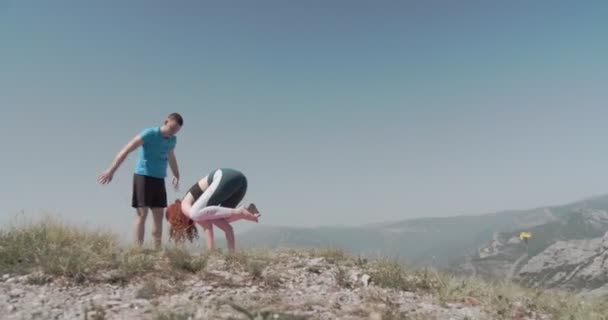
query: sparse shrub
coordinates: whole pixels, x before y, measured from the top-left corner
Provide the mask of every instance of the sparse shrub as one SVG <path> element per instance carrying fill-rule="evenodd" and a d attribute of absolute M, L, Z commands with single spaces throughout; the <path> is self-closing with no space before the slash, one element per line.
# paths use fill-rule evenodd
<path fill-rule="evenodd" d="M 170 266 L 175 270 L 184 271 L 191 273 L 197 273 L 205 269 L 207 264 L 207 257 L 203 255 L 194 256 L 186 250 L 181 248 L 173 248 L 165 251 L 165 256 L 168 258 Z"/>
<path fill-rule="evenodd" d="M 269 257 L 265 255 L 258 253 L 258 254 L 251 252 L 237 251 L 233 253 L 229 253 L 224 256 L 227 266 L 233 269 L 242 270 L 250 274 L 255 279 L 261 279 L 264 270 L 271 262 Z"/>
<path fill-rule="evenodd" d="M 103 306 L 98 305 L 90 301 L 89 306 L 85 307 L 84 314 L 84 319 L 87 320 L 105 320 L 106 318 L 106 312 Z"/>
<path fill-rule="evenodd" d="M 277 275 L 272 273 L 267 273 L 263 278 L 264 284 L 268 286 L 269 288 L 274 289 L 278 289 L 282 285 L 282 281 L 280 277 L 280 276 Z"/>
<path fill-rule="evenodd" d="M 27 278 L 26 283 L 32 285 L 43 285 L 48 283 L 52 281 L 52 277 L 42 272 L 38 271 L 33 271 Z"/>
<path fill-rule="evenodd" d="M 126 276 L 131 277 L 131 276 L 143 274 L 154 270 L 158 258 L 157 256 L 145 253 L 140 253 L 136 251 L 121 253 L 117 258 L 116 265 L 120 270 L 124 272 Z"/>
<path fill-rule="evenodd" d="M 442 276 L 436 272 L 427 269 L 417 270 L 407 268 L 396 259 L 383 258 L 377 260 L 373 265 L 369 267 L 369 272 L 373 282 L 382 287 L 392 288 L 401 290 L 414 292 L 419 291 L 432 292 L 436 292 L 446 285 Z"/>
<path fill-rule="evenodd" d="M 335 272 L 334 273 L 334 279 L 336 283 L 339 287 L 350 288 L 351 286 L 350 282 L 349 281 L 348 275 L 345 269 L 338 265 Z"/>
<path fill-rule="evenodd" d="M 182 311 L 181 312 L 177 311 L 157 311 L 154 315 L 154 320 L 188 320 L 194 318 L 194 314 L 192 312 Z"/>
<path fill-rule="evenodd" d="M 342 262 L 348 260 L 348 256 L 342 249 L 333 247 L 326 247 L 318 249 L 317 249 L 313 251 L 313 255 L 321 257 L 323 257 L 327 262 L 332 263 L 337 263 Z"/>
<path fill-rule="evenodd" d="M 231 268 L 242 269 L 243 271 L 246 267 L 249 260 L 249 257 L 247 253 L 243 251 L 237 251 L 230 253 L 230 252 L 225 254 L 224 256 L 226 264 Z"/>
<path fill-rule="evenodd" d="M 249 262 L 246 267 L 248 273 L 250 273 L 254 279 L 260 279 L 262 278 L 262 274 L 264 270 L 267 266 L 267 262 L 258 260 L 254 260 Z"/>
<path fill-rule="evenodd" d="M 368 261 L 368 259 L 363 257 L 359 254 L 358 254 L 355 261 L 355 265 L 359 267 L 362 267 L 366 265 Z"/>
<path fill-rule="evenodd" d="M 406 273 L 403 266 L 399 262 L 395 260 L 389 259 L 383 259 L 377 261 L 375 265 L 373 266 L 369 272 L 373 282 L 381 287 L 391 288 L 404 290 L 408 289 L 406 277 Z"/>
<path fill-rule="evenodd" d="M 152 281 L 145 281 L 136 292 L 136 298 L 141 299 L 151 299 L 160 295 L 161 291 L 156 281 L 150 280 Z"/>
<path fill-rule="evenodd" d="M 317 274 L 321 274 L 321 272 L 322 272 L 320 267 L 316 265 L 311 265 L 313 266 L 308 266 L 306 267 L 306 271 L 312 273 Z"/>
<path fill-rule="evenodd" d="M 256 320 L 300 320 L 305 320 L 309 318 L 290 314 L 286 314 L 270 311 L 263 311 L 253 312 L 241 306 L 231 302 L 225 301 L 224 303 L 232 307 L 232 308 L 247 317 L 245 319 Z"/>
<path fill-rule="evenodd" d="M 370 320 L 435 320 L 439 318 L 426 314 L 416 313 L 401 312 L 389 309 L 390 310 L 385 310 L 381 312 L 373 312 L 370 316 Z"/>

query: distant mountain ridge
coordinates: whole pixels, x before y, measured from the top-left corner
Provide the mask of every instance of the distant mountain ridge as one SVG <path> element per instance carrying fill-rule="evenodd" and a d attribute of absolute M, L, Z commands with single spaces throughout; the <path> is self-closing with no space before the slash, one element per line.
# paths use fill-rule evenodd
<path fill-rule="evenodd" d="M 608 195 L 600 195 L 561 205 L 540 207 L 526 210 L 508 210 L 485 214 L 411 219 L 384 223 L 377 223 L 356 227 L 327 227 L 305 228 L 278 226 L 258 226 L 240 235 L 239 241 L 242 246 L 263 247 L 303 247 L 336 246 L 354 253 L 380 253 L 399 257 L 414 265 L 432 264 L 439 267 L 455 268 L 462 272 L 472 272 L 465 267 L 473 262 L 486 262 L 479 254 L 480 250 L 486 250 L 494 242 L 501 243 L 516 236 L 522 231 L 531 231 L 533 235 L 529 249 L 534 253 L 539 253 L 555 241 L 599 236 L 608 230 L 608 225 L 604 223 L 605 215 L 608 210 Z M 511 264 L 521 256 L 519 244 L 514 244 L 510 249 L 504 252 L 505 258 Z M 508 276 L 511 268 L 503 263 L 499 269 L 507 268 L 496 275 Z M 592 229 L 584 227 L 588 221 L 594 221 Z M 485 273 L 482 267 L 474 272 Z"/>

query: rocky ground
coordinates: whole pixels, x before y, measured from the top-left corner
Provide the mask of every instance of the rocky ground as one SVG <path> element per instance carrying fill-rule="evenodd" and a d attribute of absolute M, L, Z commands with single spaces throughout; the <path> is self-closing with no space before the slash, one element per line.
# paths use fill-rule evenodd
<path fill-rule="evenodd" d="M 154 274 L 120 283 L 120 275 L 109 273 L 98 274 L 98 279 L 87 279 L 79 284 L 65 282 L 58 279 L 51 280 L 40 275 L 19 276 L 3 275 L 0 282 L 0 311 L 3 319 L 195 319 L 452 319 L 456 320 L 493 319 L 474 299 L 442 303 L 430 293 L 418 292 L 381 287 L 376 284 L 362 261 L 340 262 L 330 256 L 316 256 L 287 251 L 271 253 L 260 258 L 244 257 L 227 259 L 224 255 L 209 256 L 202 271 L 188 275 Z M 526 315 L 522 314 L 512 319 L 541 319 L 531 312 Z"/>

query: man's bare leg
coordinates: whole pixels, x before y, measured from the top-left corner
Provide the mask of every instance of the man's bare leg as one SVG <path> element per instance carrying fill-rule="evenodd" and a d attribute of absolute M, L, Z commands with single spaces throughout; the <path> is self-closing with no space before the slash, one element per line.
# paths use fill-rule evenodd
<path fill-rule="evenodd" d="M 142 207 L 138 208 L 137 207 L 136 216 L 136 217 L 134 225 L 133 235 L 135 244 L 140 247 L 143 245 L 145 229 L 145 225 L 148 211 L 148 208 Z"/>
<path fill-rule="evenodd" d="M 154 242 L 155 247 L 157 250 L 161 249 L 162 245 L 162 224 L 163 220 L 164 208 L 153 208 L 151 209 L 153 216 L 153 222 L 154 222 L 152 230 L 152 235 Z"/>

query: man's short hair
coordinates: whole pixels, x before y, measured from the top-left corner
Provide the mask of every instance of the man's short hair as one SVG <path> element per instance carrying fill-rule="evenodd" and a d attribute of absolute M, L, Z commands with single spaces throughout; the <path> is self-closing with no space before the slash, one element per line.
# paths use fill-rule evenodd
<path fill-rule="evenodd" d="M 183 126 L 183 117 L 178 113 L 174 112 L 174 113 L 169 114 L 168 118 L 173 120 L 177 122 L 180 126 Z"/>

